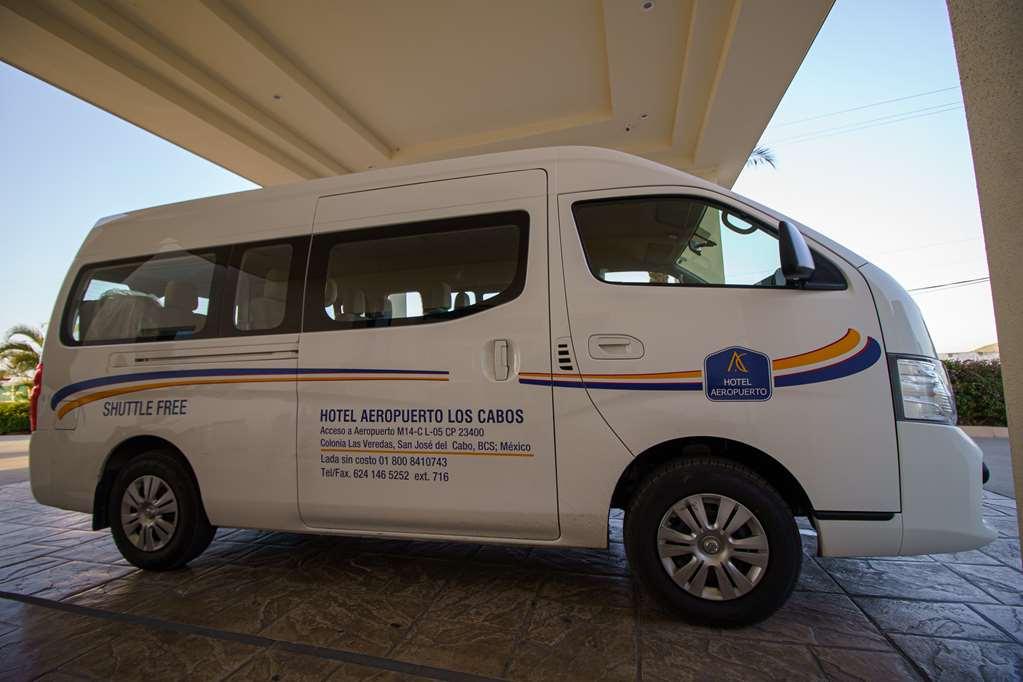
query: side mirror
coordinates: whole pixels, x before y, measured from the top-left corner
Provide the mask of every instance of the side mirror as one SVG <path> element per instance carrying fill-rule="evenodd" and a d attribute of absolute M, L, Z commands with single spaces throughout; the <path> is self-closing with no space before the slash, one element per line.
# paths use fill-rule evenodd
<path fill-rule="evenodd" d="M 778 228 L 780 261 L 782 274 L 788 282 L 804 282 L 812 277 L 815 270 L 815 265 L 812 254 L 802 235 L 795 226 L 787 221 L 781 221 Z"/>

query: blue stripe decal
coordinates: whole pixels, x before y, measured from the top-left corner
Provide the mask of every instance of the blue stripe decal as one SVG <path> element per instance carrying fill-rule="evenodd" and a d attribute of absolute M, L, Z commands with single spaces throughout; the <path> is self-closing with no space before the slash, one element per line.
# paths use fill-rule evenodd
<path fill-rule="evenodd" d="M 646 383 L 624 382 L 590 383 L 585 383 L 578 381 L 566 381 L 520 378 L 519 383 L 523 384 L 569 388 L 605 389 L 622 390 L 669 391 L 697 391 L 702 389 L 702 383 Z"/>
<path fill-rule="evenodd" d="M 879 344 L 873 337 L 868 337 L 867 343 L 858 353 L 846 359 L 832 365 L 811 370 L 775 377 L 774 382 L 775 387 L 782 387 L 797 386 L 833 380 L 847 377 L 865 370 L 874 365 L 880 359 L 882 352 Z"/>
<path fill-rule="evenodd" d="M 448 375 L 449 371 L 439 370 L 402 370 L 398 369 L 312 368 L 224 368 L 220 369 L 172 370 L 135 373 L 96 378 L 71 384 L 58 390 L 51 399 L 51 409 L 55 409 L 63 399 L 79 391 L 97 387 L 144 381 L 165 379 L 226 376 L 270 375 L 283 376 L 337 374 L 401 374 L 424 375 Z"/>

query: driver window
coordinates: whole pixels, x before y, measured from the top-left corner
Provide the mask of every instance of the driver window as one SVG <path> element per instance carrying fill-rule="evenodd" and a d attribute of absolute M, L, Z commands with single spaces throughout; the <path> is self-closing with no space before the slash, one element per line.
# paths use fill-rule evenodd
<path fill-rule="evenodd" d="M 572 208 L 590 271 L 601 281 L 627 284 L 785 287 L 785 281 L 781 273 L 777 238 L 751 219 L 701 199 L 685 197 L 639 197 L 578 202 Z"/>

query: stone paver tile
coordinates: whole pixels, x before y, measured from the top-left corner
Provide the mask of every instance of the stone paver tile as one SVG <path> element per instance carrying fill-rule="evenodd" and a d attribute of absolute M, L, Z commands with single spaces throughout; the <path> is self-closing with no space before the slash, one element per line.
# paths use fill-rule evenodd
<path fill-rule="evenodd" d="M 51 556 L 96 563 L 114 564 L 124 566 L 130 565 L 123 557 L 111 536 L 107 535 L 78 545 L 62 546 L 55 550 L 51 549 Z"/>
<path fill-rule="evenodd" d="M 136 615 L 150 615 L 150 611 L 144 607 L 148 602 L 166 598 L 165 590 L 160 588 L 124 578 L 119 578 L 78 593 L 64 599 L 66 602 L 118 613 L 128 613 Z"/>
<path fill-rule="evenodd" d="M 404 556 L 412 556 L 425 558 L 448 559 L 454 560 L 468 558 L 477 552 L 480 546 L 473 543 L 457 542 L 420 541 L 412 542 L 401 540 L 380 540 L 373 543 L 364 543 L 359 546 L 361 550 L 368 553 L 377 553 Z"/>
<path fill-rule="evenodd" d="M 820 665 L 829 680 L 873 682 L 879 680 L 889 681 L 902 680 L 919 680 L 920 678 L 911 665 L 900 654 L 863 651 L 847 649 L 812 647 Z"/>
<path fill-rule="evenodd" d="M 322 549 L 307 547 L 289 547 L 277 545 L 267 545 L 259 543 L 252 545 L 232 543 L 236 546 L 228 548 L 228 555 L 232 557 L 230 563 L 257 568 L 269 567 L 294 571 L 301 571 L 311 563 L 319 559 L 323 552 Z M 241 551 L 244 546 L 248 551 Z"/>
<path fill-rule="evenodd" d="M 107 581 L 124 576 L 137 570 L 133 567 L 98 564 L 76 561 L 61 561 L 61 563 L 47 567 L 29 574 L 11 578 L 0 583 L 0 590 L 53 599 L 60 599 L 85 590 Z"/>
<path fill-rule="evenodd" d="M 984 553 L 994 558 L 1013 569 L 1019 570 L 1023 570 L 1023 565 L 1020 552 L 1020 540 L 1012 538 L 999 538 L 979 549 Z"/>
<path fill-rule="evenodd" d="M 802 563 L 801 573 L 796 589 L 803 591 L 825 592 L 840 593 L 842 590 L 834 580 L 820 566 L 815 559 L 808 557 L 804 557 Z"/>
<path fill-rule="evenodd" d="M 935 560 L 944 563 L 971 564 L 982 565 L 997 565 L 999 562 L 992 557 L 978 550 L 970 550 L 962 552 L 930 555 Z"/>
<path fill-rule="evenodd" d="M 1004 634 L 964 604 L 911 601 L 860 597 L 855 601 L 882 630 L 889 633 L 912 634 L 927 636 L 1002 641 L 1008 640 Z"/>
<path fill-rule="evenodd" d="M 0 568 L 5 568 L 22 562 L 31 559 L 51 554 L 55 552 L 55 548 L 52 546 L 33 544 L 22 544 L 15 546 L 0 548 Z"/>
<path fill-rule="evenodd" d="M 390 595 L 347 591 L 339 584 L 333 591 L 322 591 L 284 615 L 261 631 L 260 635 L 286 641 L 341 649 L 381 656 L 406 637 L 412 624 L 427 608 L 429 602 Z"/>
<path fill-rule="evenodd" d="M 61 666 L 60 671 L 96 678 L 129 681 L 150 682 L 155 679 L 164 680 L 219 680 L 238 668 L 261 650 L 252 645 L 140 626 L 118 631 L 117 636 L 107 637 L 99 647 Z"/>
<path fill-rule="evenodd" d="M 816 557 L 818 552 L 818 540 L 816 532 L 811 530 L 802 529 L 800 531 L 800 535 L 802 550 L 804 555 L 811 558 Z"/>
<path fill-rule="evenodd" d="M 632 609 L 594 606 L 542 598 L 537 600 L 523 639 L 515 647 L 505 676 L 513 680 L 634 680 L 637 672 L 635 620 Z"/>
<path fill-rule="evenodd" d="M 363 591 L 373 594 L 386 593 L 391 596 L 419 600 L 432 599 L 443 586 L 445 582 L 458 568 L 456 564 L 446 561 L 367 554 L 336 556 L 328 554 L 318 554 L 303 570 L 289 573 L 294 580 L 322 587 L 333 587 L 350 592 Z"/>
<path fill-rule="evenodd" d="M 695 637 L 754 640 L 845 647 L 883 651 L 892 649 L 886 639 L 846 595 L 806 592 L 795 592 L 778 611 L 766 620 L 751 626 L 725 630 L 682 623 L 677 616 L 649 605 L 649 600 L 644 598 L 641 610 L 641 627 L 644 634 L 665 632 L 677 634 L 686 632 Z"/>
<path fill-rule="evenodd" d="M 1015 499 L 985 489 L 983 492 L 983 501 L 994 504 L 999 504 L 1016 507 L 1016 503 Z"/>
<path fill-rule="evenodd" d="M 978 566 L 953 564 L 949 567 L 975 585 L 981 588 L 1003 603 L 1013 605 L 1023 605 L 1023 572 L 1017 571 L 1005 566 Z"/>
<path fill-rule="evenodd" d="M 635 588 L 631 579 L 607 576 L 550 574 L 540 589 L 539 596 L 558 602 L 603 607 L 632 608 Z"/>
<path fill-rule="evenodd" d="M 427 682 L 428 678 L 421 677 L 409 674 L 405 674 L 348 663 L 343 663 L 327 678 L 327 682 Z"/>
<path fill-rule="evenodd" d="M 445 619 L 470 624 L 484 624 L 509 629 L 519 628 L 528 616 L 531 603 L 538 590 L 542 578 L 539 574 L 525 573 L 507 567 L 471 564 L 450 579 L 430 606 L 427 616 L 432 619 Z"/>
<path fill-rule="evenodd" d="M 516 642 L 517 631 L 480 623 L 467 623 L 439 618 L 425 617 L 416 624 L 409 638 L 399 644 L 389 656 L 399 660 L 475 674 L 496 677 L 502 673 L 511 655 Z"/>
<path fill-rule="evenodd" d="M 327 679 L 341 664 L 336 661 L 292 652 L 273 646 L 259 652 L 226 679 L 235 682 L 246 681 L 303 682 L 316 682 Z"/>
<path fill-rule="evenodd" d="M 985 522 L 996 530 L 997 530 L 999 537 L 1019 538 L 1018 522 L 1016 516 L 1012 516 L 996 517 L 989 517 L 985 518 Z M 1 542 L 4 536 L 0 536 Z"/>
<path fill-rule="evenodd" d="M 624 541 L 624 519 L 609 519 L 608 536 L 610 542 L 623 543 Z"/>
<path fill-rule="evenodd" d="M 891 635 L 898 645 L 929 677 L 937 682 L 971 680 L 1015 680 L 1023 676 L 1023 646 L 1011 643 L 985 642 L 936 638 L 908 635 Z"/>
<path fill-rule="evenodd" d="M 801 645 L 732 640 L 713 637 L 696 637 L 691 635 L 669 636 L 665 633 L 655 636 L 644 636 L 638 641 L 642 659 L 643 680 L 663 680 L 667 682 L 694 680 L 719 680 L 730 679 L 747 681 L 770 680 L 822 680 L 824 676 L 809 648 Z"/>
<path fill-rule="evenodd" d="M 923 563 L 917 562 L 877 561 L 858 559 L 820 559 L 823 568 L 850 594 L 865 596 L 877 596 L 945 601 L 960 601 L 993 602 L 993 598 L 951 570 L 944 564 L 936 562 Z"/>
<path fill-rule="evenodd" d="M 27 526 L 23 524 L 13 523 L 2 521 L 0 524 L 0 535 L 2 535 L 20 530 L 24 530 Z M 2 518 L 2 514 L 0 514 L 0 518 Z M 1 501 L 0 505 L 2 505 Z"/>
<path fill-rule="evenodd" d="M 607 549 L 574 549 L 570 550 L 537 548 L 530 554 L 527 563 L 530 567 L 560 571 L 596 574 L 625 575 L 629 572 L 623 544 L 611 543 Z"/>
<path fill-rule="evenodd" d="M 474 561 L 488 563 L 511 564 L 522 567 L 528 559 L 533 549 L 529 547 L 517 546 L 485 545 L 474 555 Z"/>
<path fill-rule="evenodd" d="M 1013 606 L 979 605 L 974 605 L 972 608 L 992 621 L 1001 627 L 1020 643 L 1023 644 L 1023 607 Z"/>
<path fill-rule="evenodd" d="M 310 603 L 316 599 L 317 593 L 313 588 L 300 586 L 284 580 L 268 580 L 240 593 L 225 607 L 214 611 L 203 618 L 203 625 L 222 630 L 252 634 L 257 634 L 295 608 Z"/>
<path fill-rule="evenodd" d="M 8 591 L 17 591 L 1 586 L 5 583 L 23 578 L 34 573 L 61 565 L 67 562 L 65 559 L 43 555 L 28 559 L 0 568 L 0 589 L 5 589 Z"/>
<path fill-rule="evenodd" d="M 237 563 L 237 560 L 261 547 L 255 544 L 234 542 L 230 540 L 217 541 L 213 543 L 200 556 L 189 563 L 190 568 L 211 567 L 227 563 Z"/>
<path fill-rule="evenodd" d="M 95 619 L 39 608 L 38 611 L 48 612 L 37 618 L 25 618 L 18 628 L 0 637 L 0 679 L 18 680 L 29 679 L 54 669 L 66 662 L 110 640 L 113 629 L 111 625 Z"/>
<path fill-rule="evenodd" d="M 39 539 L 36 543 L 41 544 L 52 545 L 59 548 L 78 548 L 88 543 L 95 542 L 110 538 L 109 531 L 60 530 L 53 534 Z"/>
<path fill-rule="evenodd" d="M 861 560 L 874 561 L 921 563 L 932 563 L 936 561 L 931 555 L 896 555 L 894 556 L 876 556 L 860 557 Z"/>
<path fill-rule="evenodd" d="M 40 544 L 44 540 L 58 534 L 63 533 L 62 529 L 46 527 L 35 527 L 27 526 L 22 529 L 0 535 L 0 555 L 4 552 L 5 548 L 17 546 L 26 543 Z"/>

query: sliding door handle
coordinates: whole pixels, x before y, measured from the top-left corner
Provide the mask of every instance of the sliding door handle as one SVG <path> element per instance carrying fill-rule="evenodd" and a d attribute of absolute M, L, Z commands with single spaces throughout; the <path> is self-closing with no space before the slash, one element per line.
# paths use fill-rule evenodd
<path fill-rule="evenodd" d="M 589 337 L 588 349 L 591 357 L 595 359 L 638 359 L 643 357 L 645 350 L 643 343 L 638 339 L 629 335 L 617 334 L 597 334 Z"/>

